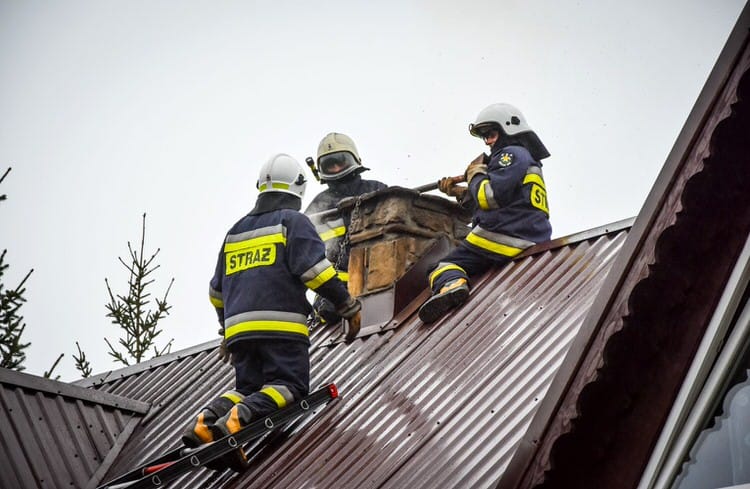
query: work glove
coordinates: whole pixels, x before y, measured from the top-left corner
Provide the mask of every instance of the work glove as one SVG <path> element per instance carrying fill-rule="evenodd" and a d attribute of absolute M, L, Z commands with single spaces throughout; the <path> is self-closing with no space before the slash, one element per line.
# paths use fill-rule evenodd
<path fill-rule="evenodd" d="M 317 295 L 316 296 L 313 303 L 313 308 L 316 315 L 321 319 L 323 324 L 336 324 L 341 320 L 341 316 L 337 312 L 337 308 L 329 301 L 321 296 Z"/>
<path fill-rule="evenodd" d="M 487 165 L 489 161 L 488 155 L 482 152 L 478 157 L 471 161 L 467 167 L 465 173 L 466 182 L 470 183 L 472 178 L 478 174 L 482 174 L 486 175 L 488 170 Z"/>
<path fill-rule="evenodd" d="M 343 328 L 346 341 L 352 341 L 358 334 L 361 327 L 361 302 L 357 299 L 349 297 L 348 301 L 337 309 L 337 313 L 347 321 L 343 321 Z"/>
<path fill-rule="evenodd" d="M 468 189 L 467 187 L 461 186 L 455 184 L 452 177 L 444 177 L 439 180 L 438 185 L 438 189 L 442 192 L 449 196 L 456 197 L 457 201 L 462 201 Z"/>
<path fill-rule="evenodd" d="M 222 337 L 222 339 L 219 350 L 219 356 L 220 360 L 224 363 L 231 363 L 231 354 L 228 349 L 226 343 L 226 339 L 224 336 L 224 331 L 225 333 L 223 326 L 217 331 Z"/>

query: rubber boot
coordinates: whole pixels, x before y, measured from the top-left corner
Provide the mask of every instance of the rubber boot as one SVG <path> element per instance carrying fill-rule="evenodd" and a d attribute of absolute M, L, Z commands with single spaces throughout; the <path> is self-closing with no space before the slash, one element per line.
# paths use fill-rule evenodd
<path fill-rule="evenodd" d="M 213 400 L 210 404 L 201 411 L 197 417 L 182 434 L 182 441 L 187 447 L 194 448 L 204 444 L 213 442 L 216 438 L 213 426 L 220 416 L 227 412 L 233 407 L 235 403 L 227 397 L 222 396 Z"/>
<path fill-rule="evenodd" d="M 184 445 L 191 448 L 197 447 L 203 444 L 211 443 L 215 440 L 212 428 L 214 423 L 218 420 L 218 416 L 209 408 L 205 408 L 189 426 L 183 433 L 181 438 Z"/>
<path fill-rule="evenodd" d="M 252 412 L 248 406 L 242 403 L 237 403 L 228 412 L 214 423 L 212 427 L 213 435 L 217 439 L 239 432 L 253 421 L 253 416 Z M 243 448 L 239 447 L 207 465 L 208 468 L 215 470 L 221 470 L 225 468 L 229 468 L 236 472 L 241 472 L 247 469 L 249 462 Z"/>
<path fill-rule="evenodd" d="M 422 305 L 419 310 L 419 317 L 423 323 L 433 323 L 443 316 L 446 312 L 466 301 L 469 295 L 469 287 L 466 279 L 462 278 L 458 278 L 446 283 L 437 294 L 435 294 Z"/>

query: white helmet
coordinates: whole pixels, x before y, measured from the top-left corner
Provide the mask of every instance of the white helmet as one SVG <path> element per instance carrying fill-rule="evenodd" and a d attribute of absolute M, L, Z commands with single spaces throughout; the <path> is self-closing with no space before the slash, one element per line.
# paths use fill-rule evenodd
<path fill-rule="evenodd" d="M 481 110 L 474 123 L 469 124 L 469 131 L 473 136 L 482 138 L 488 129 L 498 129 L 505 137 L 506 143 L 519 143 L 528 149 L 534 159 L 540 160 L 549 156 L 549 152 L 539 138 L 529 126 L 520 110 L 512 105 L 504 103 L 495 103 Z"/>
<path fill-rule="evenodd" d="M 261 193 L 268 192 L 282 192 L 303 198 L 307 182 L 304 175 L 304 169 L 295 159 L 288 155 L 283 153 L 279 153 L 271 157 L 261 168 L 256 186 Z"/>
<path fill-rule="evenodd" d="M 352 139 L 344 134 L 338 133 L 329 133 L 319 143 L 317 155 L 317 164 L 318 172 L 322 181 L 331 181 L 340 179 L 354 172 L 360 172 L 366 170 L 361 164 L 361 160 L 356 147 Z"/>
<path fill-rule="evenodd" d="M 474 123 L 469 125 L 469 129 L 471 134 L 477 137 L 481 137 L 481 130 L 495 126 L 499 126 L 506 135 L 510 135 L 517 134 L 531 130 L 527 123 L 525 118 L 521 112 L 515 107 L 509 104 L 503 103 L 497 103 L 489 106 L 480 111 Z"/>

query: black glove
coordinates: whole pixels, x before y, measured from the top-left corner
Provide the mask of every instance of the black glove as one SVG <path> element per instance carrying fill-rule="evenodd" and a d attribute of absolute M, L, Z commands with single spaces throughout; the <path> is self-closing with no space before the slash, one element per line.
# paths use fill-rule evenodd
<path fill-rule="evenodd" d="M 361 302 L 357 299 L 350 297 L 348 301 L 337 309 L 337 313 L 346 319 L 343 323 L 344 334 L 347 341 L 350 341 L 357 337 L 361 327 Z"/>
<path fill-rule="evenodd" d="M 357 299 L 350 296 L 348 300 L 343 304 L 338 307 L 336 311 L 339 315 L 346 319 L 350 319 L 358 313 L 361 309 L 361 302 Z"/>
<path fill-rule="evenodd" d="M 316 294 L 313 304 L 313 308 L 318 316 L 323 319 L 326 324 L 336 324 L 341 320 L 341 316 L 337 312 L 337 308 L 328 300 Z"/>
<path fill-rule="evenodd" d="M 222 326 L 217 332 L 223 337 L 220 346 L 219 352 L 219 356 L 220 360 L 224 363 L 231 363 L 231 354 L 227 348 L 226 343 L 226 339 L 224 335 L 225 331 Z"/>

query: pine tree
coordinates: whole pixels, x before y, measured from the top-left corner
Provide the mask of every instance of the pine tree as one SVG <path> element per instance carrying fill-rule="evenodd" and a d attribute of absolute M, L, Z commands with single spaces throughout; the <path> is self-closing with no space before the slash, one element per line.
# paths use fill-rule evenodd
<path fill-rule="evenodd" d="M 162 299 L 155 299 L 156 307 L 154 311 L 148 309 L 151 294 L 145 289 L 155 281 L 148 277 L 160 267 L 151 265 L 161 249 L 157 249 L 147 260 L 144 256 L 146 215 L 144 212 L 140 250 L 134 250 L 129 241 L 130 263 L 126 263 L 120 256 L 118 260 L 130 272 L 127 295 L 114 295 L 107 278 L 105 282 L 111 300 L 106 306 L 108 312 L 107 316 L 124 331 L 124 337 L 119 339 L 119 345 L 125 348 L 124 352 L 115 349 L 108 339 L 104 339 L 110 349 L 109 353 L 115 360 L 127 366 L 132 359 L 135 363 L 142 361 L 152 346 L 154 357 L 170 352 L 173 338 L 162 349 L 156 348 L 155 341 L 162 331 L 156 327 L 158 322 L 169 314 L 171 306 L 167 304 L 167 297 L 174 281 L 172 277 Z M 78 358 L 85 358 L 81 352 Z"/>
<path fill-rule="evenodd" d="M 86 378 L 90 376 L 92 372 L 92 368 L 89 361 L 86 357 L 85 353 L 82 351 L 78 342 L 76 342 L 76 346 L 78 350 L 78 355 L 73 354 L 73 358 L 74 360 L 76 369 L 80 372 L 83 378 Z"/>
<path fill-rule="evenodd" d="M 34 269 L 29 271 L 17 286 L 11 289 L 6 289 L 2 278 L 9 265 L 5 263 L 7 250 L 3 250 L 0 256 L 0 367 L 21 371 L 25 369 L 23 365 L 26 359 L 25 349 L 29 347 L 30 343 L 24 343 L 21 338 L 26 326 L 19 312 L 20 308 L 26 300 L 24 296 L 25 290 L 24 285 Z M 8 168 L 0 179 L 1 184 L 12 168 Z M 8 197 L 4 193 L 0 197 L 0 202 L 5 201 Z"/>
<path fill-rule="evenodd" d="M 23 365 L 26 359 L 25 351 L 31 344 L 22 342 L 22 336 L 26 325 L 18 311 L 25 301 L 24 295 L 25 289 L 24 284 L 34 270 L 29 271 L 18 286 L 12 289 L 6 289 L 2 281 L 2 277 L 8 266 L 5 262 L 6 250 L 4 250 L 0 256 L 0 367 L 21 371 L 25 369 Z"/>

